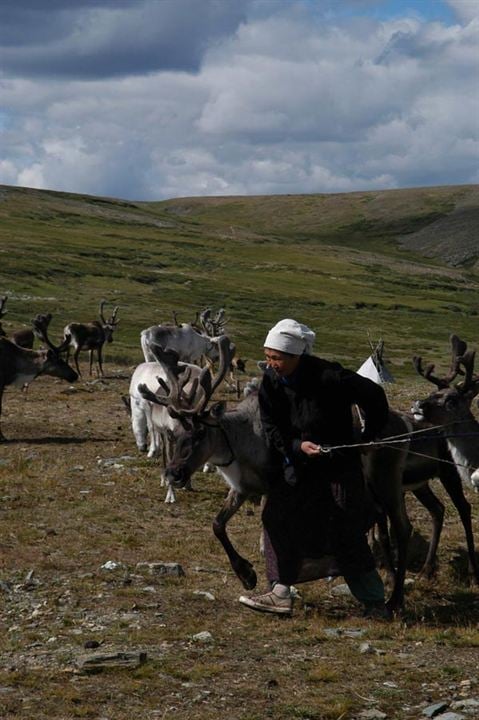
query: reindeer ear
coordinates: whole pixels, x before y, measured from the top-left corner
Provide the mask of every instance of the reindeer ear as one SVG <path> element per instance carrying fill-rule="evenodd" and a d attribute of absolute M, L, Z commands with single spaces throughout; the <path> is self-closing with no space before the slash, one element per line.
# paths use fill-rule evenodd
<path fill-rule="evenodd" d="M 224 401 L 220 401 L 214 404 L 213 404 L 209 410 L 210 415 L 215 419 L 219 419 L 223 416 L 226 411 L 226 404 Z"/>

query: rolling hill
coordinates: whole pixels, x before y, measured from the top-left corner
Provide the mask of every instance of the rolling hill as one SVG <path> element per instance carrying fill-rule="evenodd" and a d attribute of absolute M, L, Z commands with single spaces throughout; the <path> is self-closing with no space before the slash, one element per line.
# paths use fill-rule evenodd
<path fill-rule="evenodd" d="M 107 358 L 128 364 L 141 360 L 138 338 L 140 329 L 154 323 L 171 321 L 173 309 L 181 322 L 193 321 L 197 309 L 226 307 L 230 335 L 236 340 L 241 356 L 259 360 L 264 336 L 270 325 L 288 315 L 311 325 L 318 333 L 316 352 L 356 367 L 369 351 L 368 332 L 373 340 L 383 337 L 395 376 L 411 375 L 410 356 L 418 353 L 447 364 L 448 336 L 453 330 L 473 344 L 479 336 L 479 277 L 476 264 L 479 256 L 479 186 L 472 185 L 339 194 L 188 198 L 146 203 L 6 186 L 0 186 L 0 295 L 9 294 L 8 313 L 3 323 L 7 330 L 27 323 L 36 312 L 53 312 L 52 337 L 59 337 L 65 324 L 72 320 L 89 321 L 96 317 L 100 298 L 120 307 L 120 325 L 114 344 L 108 348 Z"/>

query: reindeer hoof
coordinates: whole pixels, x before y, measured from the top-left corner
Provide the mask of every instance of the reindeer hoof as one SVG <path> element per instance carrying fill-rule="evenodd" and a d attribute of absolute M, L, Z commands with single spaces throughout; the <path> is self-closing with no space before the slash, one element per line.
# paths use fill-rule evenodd
<path fill-rule="evenodd" d="M 246 561 L 245 565 L 238 574 L 244 588 L 248 590 L 252 590 L 256 587 L 257 583 L 257 576 L 255 571 L 250 563 Z"/>
<path fill-rule="evenodd" d="M 403 612 L 403 604 L 395 600 L 391 599 L 385 603 L 386 612 L 390 620 L 396 617 L 401 616 Z"/>

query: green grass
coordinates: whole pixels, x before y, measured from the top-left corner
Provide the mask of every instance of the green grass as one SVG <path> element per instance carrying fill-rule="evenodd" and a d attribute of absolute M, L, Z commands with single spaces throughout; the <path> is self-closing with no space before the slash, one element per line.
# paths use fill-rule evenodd
<path fill-rule="evenodd" d="M 120 307 L 120 324 L 113 344 L 107 348 L 107 359 L 127 365 L 140 360 L 139 330 L 156 322 L 170 322 L 175 309 L 181 322 L 189 322 L 206 306 L 227 308 L 228 330 L 243 358 L 260 359 L 265 332 L 281 317 L 292 316 L 312 326 L 318 333 L 316 352 L 356 367 L 369 352 L 368 331 L 374 341 L 382 336 L 395 375 L 411 374 L 410 358 L 417 353 L 431 353 L 432 360 L 447 362 L 449 333 L 454 331 L 472 341 L 476 338 L 479 281 L 474 267 L 454 269 L 399 248 L 396 237 L 424 227 L 453 210 L 456 204 L 477 195 L 475 186 L 459 187 L 326 195 L 219 198 L 188 198 L 155 203 L 135 203 L 79 195 L 3 187 L 0 208 L 0 294 L 9 294 L 8 315 L 2 320 L 7 331 L 28 323 L 36 312 L 52 312 L 51 337 L 60 338 L 64 324 L 72 320 L 86 322 L 96 317 L 100 298 Z"/>

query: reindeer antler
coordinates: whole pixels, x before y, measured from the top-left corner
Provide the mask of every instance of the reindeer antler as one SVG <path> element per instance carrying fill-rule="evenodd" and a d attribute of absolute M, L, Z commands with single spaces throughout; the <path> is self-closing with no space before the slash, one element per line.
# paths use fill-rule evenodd
<path fill-rule="evenodd" d="M 190 371 L 179 380 L 179 374 L 184 372 L 177 362 L 178 354 L 170 349 L 164 350 L 158 346 L 155 347 L 154 353 L 167 370 L 168 382 L 158 377 L 158 381 L 167 395 L 159 397 L 147 389 L 145 385 L 139 385 L 138 389 L 144 398 L 152 402 L 168 407 L 168 411 L 172 417 L 183 418 L 201 414 L 205 409 L 214 392 L 224 378 L 229 368 L 232 356 L 231 351 L 231 344 L 227 336 L 221 336 L 218 341 L 220 361 L 217 373 L 213 377 L 208 367 L 202 369 L 198 378 L 193 381 L 192 386 L 188 394 L 183 391 L 190 378 Z M 194 405 L 192 405 L 198 389 L 198 384 L 202 391 Z"/>
<path fill-rule="evenodd" d="M 108 322 L 109 325 L 117 325 L 120 321 L 116 319 L 119 310 L 119 306 L 115 306 L 113 310 L 112 314 Z"/>
<path fill-rule="evenodd" d="M 469 384 L 472 379 L 472 370 L 470 367 L 471 360 L 467 351 L 467 343 L 454 334 L 451 334 L 450 338 L 451 350 L 451 363 L 449 371 L 444 377 L 440 378 L 433 375 L 435 365 L 431 363 L 423 370 L 422 363 L 422 358 L 418 356 L 413 357 L 413 362 L 417 372 L 435 385 L 440 389 L 448 388 L 457 376 L 466 374 L 466 378 L 464 385 L 468 384 L 467 374 L 470 373 Z M 472 365 L 474 361 L 474 353 L 472 353 Z M 465 372 L 461 369 L 461 364 L 464 368 Z"/>
<path fill-rule="evenodd" d="M 460 359 L 460 362 L 464 369 L 465 378 L 462 383 L 458 384 L 457 388 L 462 392 L 467 392 L 470 388 L 474 386 L 478 378 L 474 376 L 474 369 L 475 351 L 469 350 L 464 353 Z"/>
<path fill-rule="evenodd" d="M 99 313 L 100 319 L 103 324 L 107 324 L 103 313 L 104 306 L 106 305 L 106 300 L 101 300 L 100 303 L 99 309 Z"/>
<path fill-rule="evenodd" d="M 37 314 L 32 321 L 33 333 L 52 350 L 57 354 L 64 352 L 69 345 L 71 340 L 71 336 L 67 334 L 64 338 L 62 343 L 58 346 L 54 345 L 48 336 L 48 327 L 52 319 L 52 314 Z"/>

